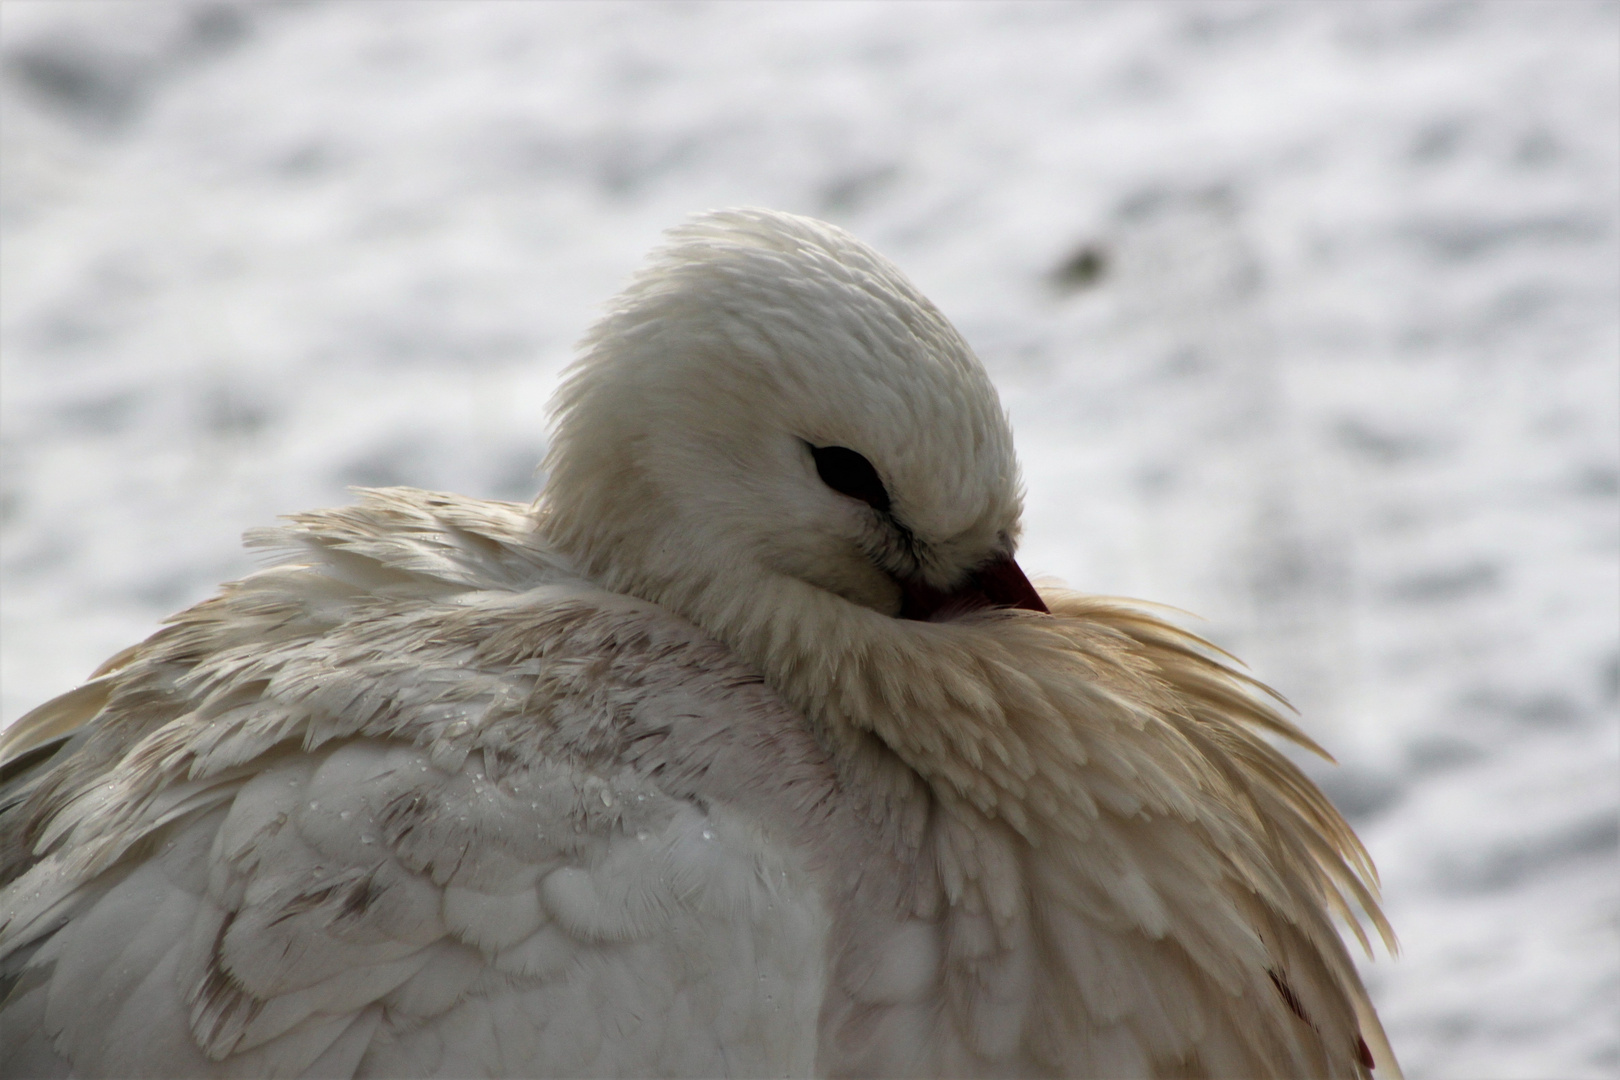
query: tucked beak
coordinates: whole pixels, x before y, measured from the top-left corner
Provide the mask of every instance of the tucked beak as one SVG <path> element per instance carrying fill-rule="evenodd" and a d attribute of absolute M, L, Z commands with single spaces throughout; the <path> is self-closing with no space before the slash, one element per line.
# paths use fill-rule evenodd
<path fill-rule="evenodd" d="M 1048 613 L 1048 608 L 1016 562 L 1010 557 L 1004 556 L 982 566 L 970 574 L 959 586 L 947 593 L 919 581 L 903 581 L 900 618 L 918 621 L 942 621 L 973 611 L 989 608 L 1013 608 Z"/>

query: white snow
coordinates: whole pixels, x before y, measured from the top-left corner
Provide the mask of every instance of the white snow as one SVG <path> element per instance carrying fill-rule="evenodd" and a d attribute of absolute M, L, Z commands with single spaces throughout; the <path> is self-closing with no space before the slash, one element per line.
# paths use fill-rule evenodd
<path fill-rule="evenodd" d="M 897 261 L 966 333 L 997 379 L 1018 433 L 1029 495 L 1023 565 L 1094 591 L 1150 597 L 1209 616 L 1205 629 L 1293 698 L 1342 766 L 1312 769 L 1352 816 L 1379 862 L 1404 954 L 1366 967 L 1395 1046 L 1413 1077 L 1599 1077 L 1620 1069 L 1620 798 L 1620 498 L 1620 8 L 1612 3 L 910 4 L 6 3 L 1 8 L 0 564 L 4 721 L 74 684 L 102 659 L 251 565 L 236 537 L 284 512 L 347 501 L 347 485 L 401 483 L 517 499 L 534 494 L 546 397 L 577 336 L 665 227 L 714 205 L 763 204 L 838 221 Z"/>

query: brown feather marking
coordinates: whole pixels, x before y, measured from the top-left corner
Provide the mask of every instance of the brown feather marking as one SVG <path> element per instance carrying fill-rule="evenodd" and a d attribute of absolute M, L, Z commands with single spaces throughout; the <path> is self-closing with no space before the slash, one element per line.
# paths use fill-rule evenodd
<path fill-rule="evenodd" d="M 1274 970 L 1268 970 L 1268 975 L 1289 1008 L 1303 1021 L 1315 1029 L 1316 1025 L 1312 1022 L 1289 984 Z M 1375 1067 L 1375 1060 L 1364 1038 L 1358 1033 L 1356 1041 L 1357 1058 L 1362 1066 L 1370 1070 Z"/>
<path fill-rule="evenodd" d="M 229 912 L 221 922 L 203 976 L 187 993 L 190 1029 L 202 1050 L 212 1061 L 222 1061 L 233 1053 L 244 1037 L 247 1029 L 264 1009 L 265 1002 L 246 991 L 226 969 L 221 957 L 224 939 L 235 919 L 235 912 Z"/>
<path fill-rule="evenodd" d="M 1281 975 L 1275 970 L 1267 970 L 1270 979 L 1292 1012 L 1308 1025 L 1315 1027 L 1291 987 Z"/>

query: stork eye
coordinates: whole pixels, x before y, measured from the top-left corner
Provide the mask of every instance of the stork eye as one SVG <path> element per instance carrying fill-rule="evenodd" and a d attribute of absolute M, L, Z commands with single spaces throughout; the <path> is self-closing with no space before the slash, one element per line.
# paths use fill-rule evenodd
<path fill-rule="evenodd" d="M 838 492 L 863 501 L 880 511 L 887 511 L 890 506 L 890 498 L 875 469 L 865 457 L 854 451 L 840 446 L 820 447 L 810 446 L 819 476 L 827 486 Z"/>

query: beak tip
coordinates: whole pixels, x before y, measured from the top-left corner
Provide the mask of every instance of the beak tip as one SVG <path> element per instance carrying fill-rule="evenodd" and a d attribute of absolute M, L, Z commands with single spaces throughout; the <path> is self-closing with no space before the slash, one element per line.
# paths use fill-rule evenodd
<path fill-rule="evenodd" d="M 990 608 L 1012 608 L 1049 614 L 1050 610 L 1016 562 L 1009 556 L 1002 556 L 974 570 L 958 587 L 948 592 L 936 589 L 922 582 L 903 582 L 900 618 L 918 621 L 943 621 L 968 612 Z"/>

